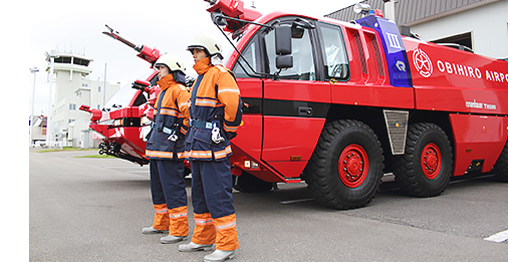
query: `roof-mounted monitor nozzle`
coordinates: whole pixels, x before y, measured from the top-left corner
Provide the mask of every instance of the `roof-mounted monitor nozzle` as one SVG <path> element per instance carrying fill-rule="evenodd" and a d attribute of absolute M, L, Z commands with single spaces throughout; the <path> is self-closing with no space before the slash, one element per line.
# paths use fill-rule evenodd
<path fill-rule="evenodd" d="M 365 16 L 370 13 L 368 12 L 371 10 L 371 6 L 369 4 L 365 3 L 360 3 L 355 4 L 353 8 L 354 12 L 358 14 L 362 14 L 362 16 Z"/>

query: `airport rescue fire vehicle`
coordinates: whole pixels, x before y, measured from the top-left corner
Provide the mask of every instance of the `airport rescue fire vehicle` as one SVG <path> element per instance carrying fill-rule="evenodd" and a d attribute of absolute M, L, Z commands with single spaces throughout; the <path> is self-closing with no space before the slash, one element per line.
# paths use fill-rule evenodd
<path fill-rule="evenodd" d="M 231 141 L 234 155 L 229 159 L 243 191 L 270 190 L 273 182 L 298 183 L 304 180 L 319 202 L 337 209 L 357 208 L 369 204 L 380 185 L 383 174 L 392 173 L 402 192 L 419 197 L 437 196 L 445 190 L 451 177 L 473 172 L 483 173 L 492 172 L 501 180 L 508 181 L 508 62 L 424 41 L 415 37 L 407 28 L 399 29 L 393 21 L 383 17 L 379 10 L 353 22 L 347 22 L 292 13 L 275 12 L 262 15 L 254 9 L 246 8 L 240 0 L 207 0 L 214 24 L 222 30 L 235 49 L 224 63 L 235 74 L 243 102 L 243 126 L 239 128 L 237 137 Z"/>

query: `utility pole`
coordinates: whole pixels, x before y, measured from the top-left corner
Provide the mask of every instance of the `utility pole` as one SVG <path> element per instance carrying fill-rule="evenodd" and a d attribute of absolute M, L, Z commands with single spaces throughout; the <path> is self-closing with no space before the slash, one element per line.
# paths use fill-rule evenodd
<path fill-rule="evenodd" d="M 35 93 L 36 77 L 36 73 L 40 71 L 39 70 L 35 65 L 34 67 L 29 69 L 31 73 L 33 73 L 34 78 L 33 81 L 32 103 L 32 107 L 30 119 L 30 137 L 29 146 L 31 146 L 33 140 L 33 136 L 34 114 L 34 107 Z"/>
<path fill-rule="evenodd" d="M 399 0 L 383 0 L 383 1 L 385 4 L 385 10 L 384 12 L 385 18 L 389 19 L 395 22 L 396 21 L 395 12 L 395 3 L 399 2 L 397 1 Z"/>
<path fill-rule="evenodd" d="M 105 104 L 106 94 L 106 81 L 107 67 L 107 63 L 105 63 L 104 74 L 104 80 L 103 95 L 103 99 L 102 106 L 104 109 Z"/>
<path fill-rule="evenodd" d="M 50 82 L 49 89 L 48 110 L 47 118 L 46 137 L 46 144 L 47 146 L 51 146 L 53 138 L 52 126 L 51 125 L 52 108 L 53 92 L 52 93 L 53 85 L 54 63 L 54 59 L 59 57 L 55 50 L 51 50 L 51 52 L 50 53 L 46 52 L 45 54 L 50 63 L 49 84 Z"/>

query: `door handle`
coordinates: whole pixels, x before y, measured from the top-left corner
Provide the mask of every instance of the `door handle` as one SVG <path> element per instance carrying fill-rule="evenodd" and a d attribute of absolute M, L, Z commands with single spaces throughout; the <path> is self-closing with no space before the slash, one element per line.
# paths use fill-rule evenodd
<path fill-rule="evenodd" d="M 306 107 L 300 106 L 302 107 L 298 107 L 298 115 L 301 116 L 312 116 L 313 114 L 313 112 L 312 107 Z"/>

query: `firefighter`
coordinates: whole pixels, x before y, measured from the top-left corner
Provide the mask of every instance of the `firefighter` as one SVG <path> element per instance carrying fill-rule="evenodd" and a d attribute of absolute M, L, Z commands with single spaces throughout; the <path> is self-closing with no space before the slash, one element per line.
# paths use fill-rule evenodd
<path fill-rule="evenodd" d="M 232 153 L 229 140 L 236 136 L 236 132 L 242 121 L 241 101 L 239 89 L 232 72 L 220 64 L 222 59 L 221 48 L 218 42 L 205 35 L 198 35 L 189 46 L 187 50 L 191 52 L 195 61 L 194 69 L 199 74 L 191 90 L 191 98 L 188 112 L 190 128 L 185 142 L 186 158 L 191 161 L 192 183 L 192 202 L 194 210 L 195 229 L 190 243 L 178 246 L 180 251 L 187 252 L 210 250 L 215 242 L 216 249 L 213 253 L 204 257 L 205 261 L 223 261 L 233 257 L 239 246 L 236 227 L 236 217 L 232 194 L 232 176 L 230 168 L 229 157 Z"/>
<path fill-rule="evenodd" d="M 184 64 L 178 59 L 165 53 L 155 63 L 155 67 L 159 70 L 158 75 L 159 79 L 157 83 L 161 91 L 156 100 L 152 127 L 146 147 L 146 155 L 150 160 L 151 193 L 155 212 L 154 225 L 150 228 L 144 228 L 142 233 L 162 233 L 168 230 L 168 235 L 160 239 L 161 243 L 166 244 L 176 243 L 185 239 L 188 235 L 188 214 L 186 185 L 184 175 L 184 142 L 188 127 L 188 119 L 183 118 L 188 108 L 187 104 L 191 94 L 185 84 Z"/>

